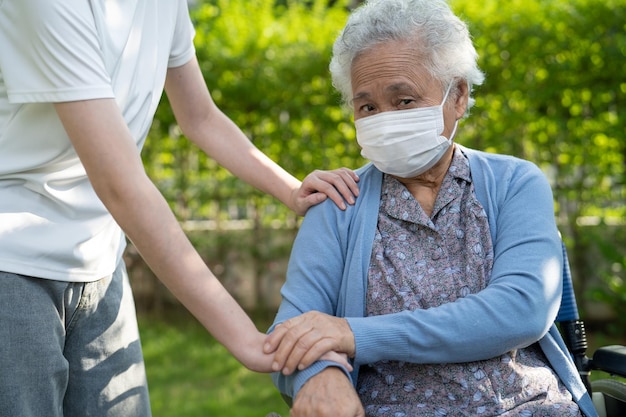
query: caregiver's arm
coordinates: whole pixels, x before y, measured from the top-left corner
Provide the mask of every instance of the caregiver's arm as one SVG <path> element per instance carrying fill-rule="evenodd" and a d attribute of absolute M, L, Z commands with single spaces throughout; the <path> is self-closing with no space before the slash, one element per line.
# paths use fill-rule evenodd
<path fill-rule="evenodd" d="M 302 183 L 257 149 L 243 133 L 215 104 L 206 86 L 196 59 L 194 58 L 188 64 L 168 70 L 165 89 L 178 123 L 185 135 L 216 161 L 238 177 L 262 191 L 273 195 L 299 215 L 303 215 L 310 206 L 317 204 L 329 197 L 340 208 L 345 209 L 344 199 L 350 204 L 354 204 L 354 196 L 358 196 L 357 175 L 351 170 L 343 168 L 332 171 L 315 171 L 308 175 Z"/>
<path fill-rule="evenodd" d="M 165 200 L 145 173 L 137 147 L 115 101 L 111 99 L 101 99 L 54 104 L 56 110 L 97 194 L 116 221 L 134 244 L 155 274 L 200 322 L 238 359 L 251 370 L 270 371 L 271 356 L 262 354 L 262 344 L 266 336 L 258 331 L 254 324 L 211 272 L 187 239 Z"/>
<path fill-rule="evenodd" d="M 312 239 L 308 233 L 299 232 L 293 244 L 287 272 L 287 279 L 281 290 L 282 301 L 273 324 L 268 332 L 277 331 L 283 322 L 311 310 L 318 310 L 330 314 L 335 314 L 338 306 L 345 251 L 340 242 L 344 240 L 341 235 L 347 228 L 349 221 L 345 220 L 356 208 L 352 207 L 341 213 L 331 202 L 325 202 L 310 209 L 305 218 L 303 224 L 308 224 L 314 227 L 305 226 L 306 230 L 314 229 L 316 238 Z M 284 370 L 286 373 L 276 372 L 271 377 L 279 390 L 290 397 L 295 398 L 303 385 L 313 377 L 331 366 L 340 368 L 345 378 L 350 378 L 351 367 L 329 356 L 320 357 L 321 353 L 307 369 L 293 370 Z M 324 261 L 311 263 L 311 258 Z M 311 253 L 315 253 L 316 257 L 311 257 Z M 274 370 L 282 370 L 277 366 Z M 338 216 L 345 219 L 338 220 Z"/>

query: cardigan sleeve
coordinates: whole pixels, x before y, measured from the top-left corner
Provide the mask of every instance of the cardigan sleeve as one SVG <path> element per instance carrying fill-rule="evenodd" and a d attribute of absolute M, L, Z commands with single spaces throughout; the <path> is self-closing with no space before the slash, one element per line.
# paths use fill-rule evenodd
<path fill-rule="evenodd" d="M 395 360 L 416 363 L 454 363 L 482 360 L 497 356 L 510 350 L 527 346 L 539 340 L 549 329 L 557 313 L 561 292 L 561 246 L 554 219 L 552 193 L 546 178 L 536 166 L 530 163 L 512 158 L 494 161 L 492 173 L 488 175 L 494 187 L 489 195 L 498 211 L 492 210 L 490 214 L 496 216 L 490 225 L 497 228 L 494 250 L 494 265 L 488 286 L 480 292 L 437 307 L 424 310 L 407 311 L 381 316 L 347 318 L 355 336 L 356 348 L 355 365 L 371 363 L 381 360 Z"/>
<path fill-rule="evenodd" d="M 339 317 L 362 316 L 364 311 L 366 274 L 375 230 L 382 180 L 382 174 L 370 164 L 358 169 L 360 194 L 353 206 L 348 206 L 345 211 L 339 210 L 334 203 L 327 201 L 308 210 L 293 246 L 287 273 L 287 279 L 281 291 L 282 301 L 270 333 L 277 324 L 308 311 L 314 310 Z M 329 366 L 339 366 L 333 362 L 324 361 L 315 363 L 308 368 L 288 376 L 277 373 L 272 375 L 275 385 L 285 394 L 294 398 L 301 386 L 310 378 Z M 359 367 L 355 366 L 351 374 L 342 368 L 355 385 Z"/>
<path fill-rule="evenodd" d="M 345 240 L 338 231 L 345 229 L 340 223 L 334 203 L 328 201 L 310 209 L 305 217 L 293 245 L 287 272 L 287 279 L 281 290 L 282 301 L 274 322 L 269 331 L 270 332 L 280 323 L 313 309 L 331 315 L 337 315 L 338 300 L 345 261 Z M 308 379 L 330 366 L 341 367 L 349 378 L 348 370 L 335 363 L 328 361 L 319 361 L 302 371 L 297 371 L 288 376 L 278 372 L 272 374 L 273 381 L 281 392 L 293 398 Z M 348 212 L 355 209 L 348 207 Z"/>

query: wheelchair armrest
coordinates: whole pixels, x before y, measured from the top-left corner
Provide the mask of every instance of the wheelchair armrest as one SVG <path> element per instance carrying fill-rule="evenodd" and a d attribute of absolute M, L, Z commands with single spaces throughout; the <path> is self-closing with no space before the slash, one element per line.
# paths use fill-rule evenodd
<path fill-rule="evenodd" d="M 617 376 L 626 377 L 626 346 L 616 345 L 609 346 L 606 346 L 599 348 L 595 351 L 591 360 L 590 367 L 596 370 L 600 370 Z"/>

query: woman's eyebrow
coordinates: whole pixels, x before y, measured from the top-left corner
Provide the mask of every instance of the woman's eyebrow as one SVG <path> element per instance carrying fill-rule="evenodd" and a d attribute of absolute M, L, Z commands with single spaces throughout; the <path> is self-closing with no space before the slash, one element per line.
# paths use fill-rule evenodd
<path fill-rule="evenodd" d="M 418 93 L 415 88 L 416 87 L 408 83 L 401 82 L 399 83 L 395 83 L 385 87 L 385 90 L 391 92 L 409 92 L 414 94 Z"/>
<path fill-rule="evenodd" d="M 371 94 L 367 92 L 358 92 L 351 100 L 351 102 L 353 102 L 357 100 L 366 99 L 370 98 L 371 96 Z"/>

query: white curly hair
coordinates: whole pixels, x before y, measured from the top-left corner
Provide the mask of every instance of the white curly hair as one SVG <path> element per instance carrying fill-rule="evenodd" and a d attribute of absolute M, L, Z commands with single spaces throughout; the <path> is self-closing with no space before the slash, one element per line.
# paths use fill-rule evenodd
<path fill-rule="evenodd" d="M 467 113 L 475 101 L 471 95 L 473 86 L 483 84 L 484 75 L 477 65 L 477 53 L 474 47 L 466 24 L 455 15 L 444 0 L 368 0 L 352 12 L 345 26 L 334 43 L 330 68 L 333 84 L 341 94 L 344 104 L 350 104 L 352 96 L 351 71 L 353 60 L 362 53 L 375 45 L 391 41 L 407 41 L 414 45 L 419 54 L 416 58 L 416 65 L 423 65 L 433 77 L 441 82 L 444 90 L 453 82 L 463 81 L 468 83 L 469 98 Z"/>

